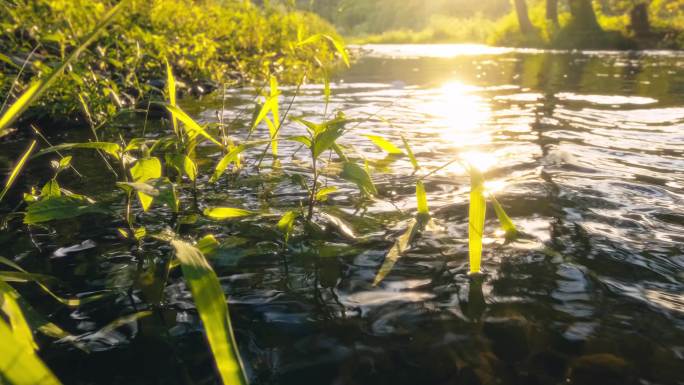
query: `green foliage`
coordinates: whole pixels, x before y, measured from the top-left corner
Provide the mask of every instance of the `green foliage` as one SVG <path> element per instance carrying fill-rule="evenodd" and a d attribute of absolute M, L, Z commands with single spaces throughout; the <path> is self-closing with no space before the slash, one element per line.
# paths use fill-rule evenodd
<path fill-rule="evenodd" d="M 61 383 L 39 358 L 32 349 L 27 349 L 5 321 L 0 316 L 0 340 L 4 342 L 0 346 L 0 372 L 9 385 L 30 385 L 34 384 L 49 385 L 60 385 Z"/>
<path fill-rule="evenodd" d="M 37 142 L 33 140 L 27 149 L 18 161 L 8 176 L 4 186 L 0 194 L 0 202 L 2 200 L 11 187 L 23 168 L 29 158 L 35 147 Z"/>
<path fill-rule="evenodd" d="M 484 193 L 484 180 L 481 174 L 472 167 L 470 171 L 471 179 L 471 187 L 469 201 L 469 223 L 468 227 L 469 245 L 469 259 L 470 273 L 479 273 L 481 268 L 482 240 L 483 236 L 486 210 L 486 203 Z"/>
<path fill-rule="evenodd" d="M 324 71 L 319 64 L 328 65 L 334 63 L 339 55 L 325 40 L 299 47 L 298 39 L 321 33 L 339 40 L 330 25 L 313 14 L 276 7 L 260 8 L 247 1 L 206 0 L 201 2 L 189 0 L 129 0 L 130 4 L 120 8 L 121 15 L 107 27 L 111 33 L 95 38 L 85 54 L 69 64 L 64 77 L 52 78 L 63 69 L 52 70 L 52 63 L 61 62 L 66 64 L 80 41 L 89 42 L 90 33 L 98 31 L 107 24 L 97 20 L 105 17 L 110 0 L 17 0 L 5 5 L 12 12 L 0 12 L 0 51 L 5 59 L 0 61 L 0 94 L 7 95 L 23 61 L 28 60 L 29 64 L 20 77 L 15 92 L 39 95 L 45 90 L 31 80 L 37 78 L 52 82 L 53 86 L 32 111 L 32 115 L 71 117 L 81 115 L 80 94 L 86 102 L 94 120 L 100 122 L 112 116 L 121 108 L 135 107 L 159 92 L 156 82 L 166 70 L 165 59 L 169 61 L 175 74 L 182 82 L 176 82 L 178 91 L 187 92 L 192 85 L 232 82 L 237 78 L 249 81 L 264 79 L 275 73 L 284 82 L 295 82 L 306 72 L 310 78 L 321 78 Z M 33 56 L 28 55 L 35 47 L 39 47 Z"/>
<path fill-rule="evenodd" d="M 180 262 L 181 268 L 192 293 L 200 317 L 204 326 L 205 333 L 221 378 L 224 385 L 236 385 L 247 384 L 247 380 L 244 374 L 232 329 L 230 317 L 226 303 L 226 298 L 216 275 L 200 249 L 182 240 L 173 237 L 169 241 L 175 251 L 176 257 Z"/>

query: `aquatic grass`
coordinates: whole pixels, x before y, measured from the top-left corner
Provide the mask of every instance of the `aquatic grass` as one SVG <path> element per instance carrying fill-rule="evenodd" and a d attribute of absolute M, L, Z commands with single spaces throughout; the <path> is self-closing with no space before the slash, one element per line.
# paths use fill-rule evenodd
<path fill-rule="evenodd" d="M 32 349 L 27 348 L 25 344 L 20 341 L 7 323 L 0 316 L 0 341 L 4 341 L 0 346 L 0 373 L 4 379 L 11 385 L 31 385 L 35 384 L 48 385 L 60 385 L 61 383 L 50 370 L 35 353 Z"/>
<path fill-rule="evenodd" d="M 244 385 L 248 383 L 239 354 L 235 340 L 225 296 L 216 275 L 203 254 L 198 248 L 174 236 L 164 236 L 174 249 L 176 257 L 179 261 L 184 276 L 189 286 L 200 317 L 202 320 L 207 340 L 213 354 L 223 385 Z"/>

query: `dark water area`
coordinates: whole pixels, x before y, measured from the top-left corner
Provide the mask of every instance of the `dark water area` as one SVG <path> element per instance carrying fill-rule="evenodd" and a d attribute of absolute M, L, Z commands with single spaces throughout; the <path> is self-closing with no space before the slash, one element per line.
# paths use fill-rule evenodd
<path fill-rule="evenodd" d="M 307 236 L 299 229 L 284 252 L 272 219 L 259 217 L 233 222 L 216 222 L 203 218 L 180 227 L 183 235 L 214 234 L 223 244 L 211 260 L 228 298 L 237 341 L 252 384 L 562 384 L 684 384 L 684 53 L 665 51 L 624 53 L 523 51 L 464 46 L 364 46 L 353 68 L 338 75 L 328 113 L 341 109 L 351 118 L 365 118 L 340 141 L 357 158 L 367 158 L 381 194 L 375 201 L 362 202 L 355 187 L 331 176 L 327 182 L 340 188 L 321 208 L 346 220 L 357 235 L 356 240 L 333 231 Z M 65 384 L 211 384 L 219 382 L 190 293 L 177 270 L 163 290 L 163 307 L 150 305 L 150 287 L 140 283 L 173 251 L 163 244 L 148 240 L 142 252 L 121 241 L 115 229 L 124 223 L 114 217 L 88 216 L 43 227 L 27 227 L 14 220 L 0 234 L 0 255 L 13 258 L 30 272 L 53 275 L 61 281 L 57 291 L 64 296 L 111 291 L 107 297 L 74 310 L 62 307 L 28 284 L 20 287 L 27 300 L 91 351 L 86 354 L 67 341 L 44 343 L 40 354 Z M 381 134 L 397 144 L 406 136 L 425 172 L 459 156 L 484 172 L 488 186 L 525 236 L 507 243 L 490 206 L 486 226 L 482 276 L 468 276 L 468 175 L 456 162 L 426 179 L 426 190 L 435 225 L 421 234 L 380 286 L 371 285 L 385 254 L 415 213 L 414 179 L 408 158 L 391 161 L 362 134 Z M 237 179 L 226 175 L 213 185 L 207 181 L 220 154 L 208 147 L 198 149 L 208 157 L 200 163 L 199 198 L 203 205 L 240 207 L 278 214 L 300 206 L 307 194 L 291 175 L 309 175 L 307 156 L 294 142 L 280 142 L 281 164 L 268 160 L 258 175 L 248 153 L 245 169 Z M 235 136 L 243 139 L 253 106 L 250 93 L 237 90 L 199 100 L 184 100 L 184 107 L 202 122 L 216 122 L 218 114 L 235 123 Z M 98 156 L 78 151 L 75 164 L 85 178 L 65 173 L 62 186 L 122 209 L 124 202 Z M 322 86 L 303 86 L 291 107 L 292 116 L 309 115 L 315 120 L 325 113 Z M 11 198 L 51 177 L 44 160 L 31 163 Z M 164 210 L 136 215 L 151 233 L 177 219 Z M 26 145 L 20 140 L 0 144 L 0 166 L 5 170 Z M 90 133 L 75 130 L 49 134 L 52 142 L 86 140 Z M 126 121 L 102 134 L 114 137 L 114 129 L 140 136 L 143 120 Z M 158 123 L 150 122 L 144 130 L 149 138 L 161 135 Z M 281 135 L 302 134 L 302 127 L 288 123 Z M 140 319 L 120 319 L 143 309 L 153 313 Z M 288 88 L 280 104 L 285 111 L 295 88 Z M 180 198 L 187 206 L 194 198 L 188 193 Z M 323 174 L 336 174 L 334 163 Z"/>

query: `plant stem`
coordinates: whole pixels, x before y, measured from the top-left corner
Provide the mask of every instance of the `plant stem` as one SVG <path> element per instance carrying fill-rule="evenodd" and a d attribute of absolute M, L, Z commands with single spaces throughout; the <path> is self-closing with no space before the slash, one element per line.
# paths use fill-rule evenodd
<path fill-rule="evenodd" d="M 311 221 L 313 215 L 313 211 L 315 203 L 315 197 L 316 193 L 318 176 L 317 165 L 317 159 L 313 155 L 313 150 L 312 153 L 312 159 L 313 179 L 312 186 L 310 194 L 308 211 L 307 218 L 307 222 Z"/>

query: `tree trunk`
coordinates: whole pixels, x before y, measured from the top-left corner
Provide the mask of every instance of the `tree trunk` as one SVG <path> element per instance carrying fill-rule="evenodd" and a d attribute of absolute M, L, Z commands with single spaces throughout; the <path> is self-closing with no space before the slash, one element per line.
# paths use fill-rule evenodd
<path fill-rule="evenodd" d="M 526 34 L 533 32 L 533 27 L 531 22 L 529 18 L 528 12 L 527 5 L 525 0 L 514 0 L 514 3 L 517 16 L 521 33 Z"/>
<path fill-rule="evenodd" d="M 572 19 L 571 23 L 572 23 L 574 27 L 588 33 L 599 30 L 601 29 L 597 21 L 596 15 L 593 8 L 591 0 L 569 0 L 568 2 Z"/>
<path fill-rule="evenodd" d="M 651 35 L 651 29 L 649 20 L 648 15 L 648 7 L 646 3 L 641 3 L 634 6 L 630 13 L 630 28 L 633 32 L 636 37 L 640 38 L 647 37 Z"/>
<path fill-rule="evenodd" d="M 558 16 L 558 0 L 546 0 L 546 19 L 550 21 L 555 25 L 557 26 L 559 25 Z"/>

